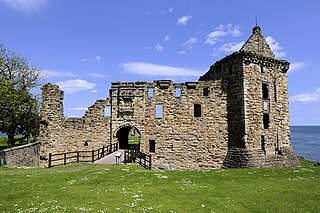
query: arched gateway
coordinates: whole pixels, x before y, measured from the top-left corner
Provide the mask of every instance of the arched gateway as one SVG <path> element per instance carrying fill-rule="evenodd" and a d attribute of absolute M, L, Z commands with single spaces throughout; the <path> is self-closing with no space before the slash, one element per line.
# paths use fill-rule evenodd
<path fill-rule="evenodd" d="M 141 135 L 140 131 L 135 127 L 131 125 L 126 125 L 119 127 L 116 132 L 116 137 L 118 142 L 119 148 L 120 149 L 128 149 L 133 146 L 138 145 L 140 145 L 140 141 Z"/>

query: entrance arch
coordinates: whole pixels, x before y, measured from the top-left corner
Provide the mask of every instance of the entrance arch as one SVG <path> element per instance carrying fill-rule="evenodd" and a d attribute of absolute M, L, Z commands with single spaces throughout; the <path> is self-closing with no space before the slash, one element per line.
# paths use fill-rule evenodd
<path fill-rule="evenodd" d="M 119 145 L 119 149 L 128 149 L 131 147 L 136 145 L 140 145 L 140 141 L 141 135 L 140 131 L 135 127 L 130 125 L 126 125 L 121 127 L 117 130 L 116 135 Z"/>

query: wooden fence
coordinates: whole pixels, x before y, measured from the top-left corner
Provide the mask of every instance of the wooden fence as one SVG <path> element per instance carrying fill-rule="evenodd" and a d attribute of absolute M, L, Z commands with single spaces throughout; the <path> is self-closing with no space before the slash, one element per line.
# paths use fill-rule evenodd
<path fill-rule="evenodd" d="M 59 153 L 55 154 L 49 153 L 48 166 L 50 168 L 54 166 L 70 164 L 71 163 L 88 162 L 92 162 L 92 163 L 118 150 L 118 144 L 114 143 L 101 148 L 95 150 L 81 151 L 76 151 L 63 153 Z"/>
<path fill-rule="evenodd" d="M 140 151 L 140 149 L 139 145 L 136 145 L 127 150 L 125 150 L 124 155 L 124 163 L 131 163 L 136 162 L 137 159 L 139 159 L 139 164 L 145 168 L 151 170 L 152 166 L 152 161 L 151 156 L 150 154 L 146 154 Z"/>

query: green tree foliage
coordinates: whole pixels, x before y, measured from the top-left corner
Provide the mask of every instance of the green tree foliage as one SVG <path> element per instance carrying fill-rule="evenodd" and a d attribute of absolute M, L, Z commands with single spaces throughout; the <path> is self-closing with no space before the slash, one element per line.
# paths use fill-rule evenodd
<path fill-rule="evenodd" d="M 37 69 L 29 67 L 27 60 L 18 54 L 8 50 L 2 45 L 0 45 L 0 131 L 5 132 L 8 136 L 8 146 L 10 147 L 14 146 L 15 141 L 14 136 L 18 134 L 22 134 L 28 138 L 32 135 L 37 135 L 39 122 L 39 98 L 33 94 L 37 86 L 39 86 L 40 71 Z"/>

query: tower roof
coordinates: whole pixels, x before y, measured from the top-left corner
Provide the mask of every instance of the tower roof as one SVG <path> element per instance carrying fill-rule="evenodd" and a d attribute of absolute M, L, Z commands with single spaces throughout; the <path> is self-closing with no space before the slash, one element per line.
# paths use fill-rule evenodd
<path fill-rule="evenodd" d="M 262 56 L 275 59 L 275 56 L 272 51 L 262 34 L 261 29 L 257 24 L 253 29 L 252 35 L 250 37 L 242 47 L 240 50 L 241 53 L 241 51 L 245 52 L 249 52 Z"/>

